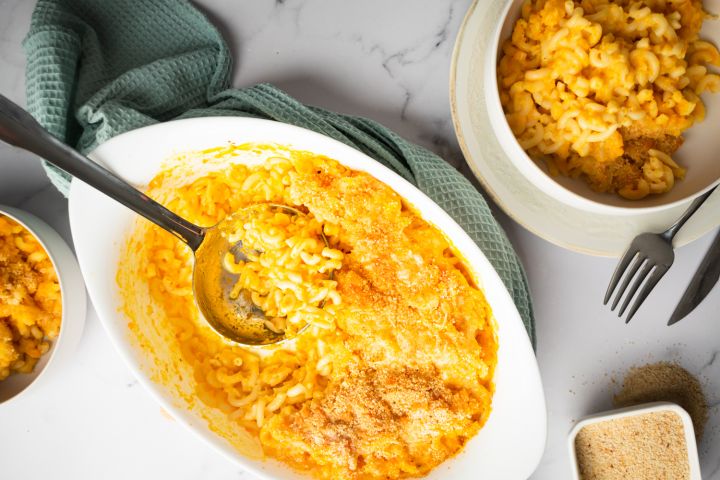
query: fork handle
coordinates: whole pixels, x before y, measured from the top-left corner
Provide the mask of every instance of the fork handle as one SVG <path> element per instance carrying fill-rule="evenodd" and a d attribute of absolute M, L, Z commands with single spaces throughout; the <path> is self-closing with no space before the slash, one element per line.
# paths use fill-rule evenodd
<path fill-rule="evenodd" d="M 683 214 L 674 224 L 661 234 L 664 238 L 671 243 L 677 233 L 692 216 L 712 194 L 717 189 L 718 185 L 715 186 L 693 200 L 693 201 L 688 208 Z"/>

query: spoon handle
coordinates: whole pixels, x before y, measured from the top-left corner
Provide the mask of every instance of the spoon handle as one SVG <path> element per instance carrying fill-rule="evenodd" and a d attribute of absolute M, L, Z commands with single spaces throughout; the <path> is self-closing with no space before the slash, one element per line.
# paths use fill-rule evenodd
<path fill-rule="evenodd" d="M 36 154 L 55 166 L 93 187 L 180 238 L 195 251 L 204 239 L 205 229 L 188 222 L 133 187 L 112 173 L 56 139 L 48 132 L 28 113 L 5 97 L 0 94 L 0 139 L 10 144 Z"/>

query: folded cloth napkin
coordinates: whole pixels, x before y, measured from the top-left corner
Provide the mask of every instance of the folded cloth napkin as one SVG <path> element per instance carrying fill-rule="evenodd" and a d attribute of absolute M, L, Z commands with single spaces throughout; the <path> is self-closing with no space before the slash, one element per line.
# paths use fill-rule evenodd
<path fill-rule="evenodd" d="M 232 63 L 228 47 L 216 28 L 186 0 L 39 0 L 32 16 L 30 29 L 24 43 L 27 60 L 26 80 L 28 109 L 40 123 L 58 138 L 84 152 L 123 132 L 160 122 L 187 117 L 240 115 L 270 119 L 310 129 L 352 146 L 392 169 L 417 186 L 450 214 L 476 242 L 496 269 L 513 297 L 534 345 L 535 335 L 531 302 L 523 269 L 508 239 L 492 215 L 484 198 L 463 176 L 443 160 L 425 149 L 406 141 L 374 121 L 363 118 L 338 114 L 302 104 L 275 87 L 265 84 L 242 89 L 230 89 Z M 70 177 L 46 163 L 48 175 L 57 188 L 67 196 Z"/>

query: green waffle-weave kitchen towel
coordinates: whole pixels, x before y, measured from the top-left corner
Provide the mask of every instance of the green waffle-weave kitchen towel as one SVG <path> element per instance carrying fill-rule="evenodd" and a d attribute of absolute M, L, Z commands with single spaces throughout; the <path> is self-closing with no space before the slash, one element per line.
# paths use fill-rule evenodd
<path fill-rule="evenodd" d="M 363 118 L 338 114 L 302 104 L 275 87 L 265 84 L 242 89 L 231 89 L 231 55 L 223 38 L 206 17 L 185 0 L 39 0 L 32 16 L 30 30 L 24 42 L 27 59 L 26 81 L 28 109 L 53 135 L 84 152 L 123 132 L 159 122 L 188 117 L 240 115 L 264 118 L 308 128 L 354 147 L 394 170 L 417 186 L 449 213 L 471 236 L 488 257 L 511 293 L 534 345 L 535 335 L 531 303 L 526 277 L 512 246 L 491 213 L 485 200 L 467 180 L 445 161 L 425 149 L 406 141 L 376 122 Z M 68 194 L 69 176 L 46 164 L 49 177 L 60 191 Z"/>

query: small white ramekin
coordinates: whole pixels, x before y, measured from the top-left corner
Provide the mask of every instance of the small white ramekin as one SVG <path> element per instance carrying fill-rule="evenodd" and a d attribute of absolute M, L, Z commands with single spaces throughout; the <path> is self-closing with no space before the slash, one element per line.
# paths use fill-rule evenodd
<path fill-rule="evenodd" d="M 600 413 L 583 418 L 573 427 L 568 436 L 568 444 L 572 469 L 572 479 L 577 480 L 581 479 L 575 446 L 575 440 L 577 435 L 583 427 L 596 423 L 655 412 L 668 411 L 675 413 L 681 418 L 684 429 L 690 472 L 690 480 L 701 480 L 701 474 L 695 434 L 691 418 L 685 409 L 676 404 L 669 402 L 652 402 Z"/>
<path fill-rule="evenodd" d="M 26 374 L 12 374 L 0 383 L 0 409 L 36 391 L 42 391 L 42 386 L 56 377 L 58 372 L 68 365 L 81 337 L 85 321 L 87 302 L 85 286 L 77 261 L 72 251 L 63 239 L 47 224 L 33 215 L 17 209 L 0 205 L 0 215 L 4 215 L 16 221 L 32 233 L 49 255 L 59 279 L 62 301 L 62 317 L 58 338 L 52 342 L 50 350 L 40 359 L 32 373 Z"/>

